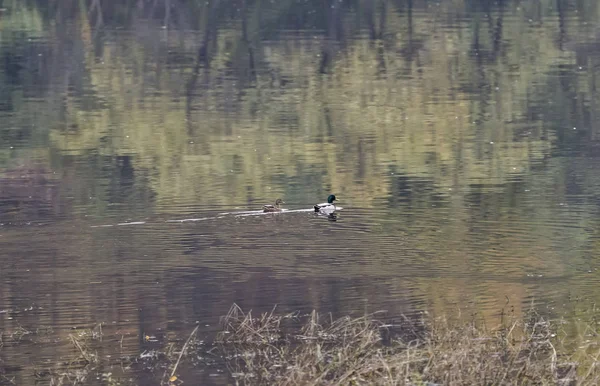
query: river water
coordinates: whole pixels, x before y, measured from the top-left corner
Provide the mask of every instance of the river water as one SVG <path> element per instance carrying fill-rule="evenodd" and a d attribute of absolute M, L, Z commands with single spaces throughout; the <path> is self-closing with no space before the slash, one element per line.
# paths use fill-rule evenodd
<path fill-rule="evenodd" d="M 596 1 L 348 1 L 70 1 L 58 2 L 5 0 L 0 13 L 0 331 L 52 329 L 48 343 L 6 344 L 0 351 L 0 373 L 19 384 L 35 384 L 36 370 L 74 354 L 66 337 L 75 329 L 104 324 L 105 343 L 121 339 L 120 351 L 137 356 L 152 345 L 144 337 L 186 336 L 199 321 L 199 337 L 209 336 L 234 302 L 247 311 L 320 311 L 339 316 L 386 310 L 391 317 L 427 312 L 440 315 L 460 310 L 494 323 L 504 308 L 520 316 L 533 305 L 551 317 L 576 317 L 589 312 L 600 298 L 598 253 L 600 249 L 600 103 L 598 96 L 600 57 L 600 4 Z M 332 193 L 339 198 L 336 219 L 314 214 L 311 207 Z M 225 374 L 201 368 L 203 384 L 228 382 Z M 286 211 L 270 215 L 256 211 L 282 197 Z M 163 372 L 139 375 L 138 384 L 157 384 Z"/>

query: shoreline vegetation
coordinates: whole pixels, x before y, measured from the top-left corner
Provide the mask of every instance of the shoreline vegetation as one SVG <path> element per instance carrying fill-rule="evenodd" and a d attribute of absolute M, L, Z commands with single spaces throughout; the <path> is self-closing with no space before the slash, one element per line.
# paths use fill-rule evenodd
<path fill-rule="evenodd" d="M 386 324 L 385 313 L 376 313 L 355 318 L 349 317 L 333 318 L 328 314 L 308 313 L 279 314 L 274 311 L 256 316 L 234 304 L 227 315 L 222 318 L 218 333 L 210 339 L 203 340 L 198 325 L 187 335 L 161 340 L 150 335 L 140 339 L 157 341 L 157 348 L 134 355 L 113 356 L 98 354 L 107 352 L 106 344 L 123 348 L 123 339 L 112 339 L 99 324 L 93 328 L 70 332 L 66 340 L 72 347 L 72 357 L 58 358 L 52 366 L 36 365 L 33 375 L 37 381 L 47 382 L 51 385 L 75 385 L 82 384 L 125 385 L 140 384 L 150 376 L 154 384 L 168 385 L 197 384 L 193 369 L 206 368 L 228 378 L 227 384 L 250 385 L 359 385 L 363 384 L 427 386 L 442 385 L 585 385 L 600 384 L 598 361 L 600 357 L 600 341 L 596 319 L 587 323 L 578 337 L 570 337 L 566 329 L 568 322 L 548 320 L 531 310 L 523 319 L 501 313 L 498 326 L 490 327 L 472 320 L 431 317 L 425 314 L 418 318 L 402 318 Z M 31 331 L 19 326 L 14 332 L 2 331 L 0 335 L 0 353 L 9 346 L 27 342 L 34 345 L 43 345 L 54 340 L 54 331 L 46 329 Z M 20 384 L 19 380 L 10 376 L 10 363 L 0 361 L 0 384 Z"/>
<path fill-rule="evenodd" d="M 567 385 L 600 383 L 600 372 L 597 365 L 600 354 L 598 334 L 590 328 L 584 333 L 593 337 L 573 350 L 562 329 L 562 321 L 555 322 L 547 320 L 533 312 L 522 320 L 502 315 L 500 326 L 489 328 L 474 321 L 465 323 L 443 318 L 404 319 L 400 323 L 386 324 L 382 322 L 383 315 L 374 314 L 358 318 L 343 317 L 335 320 L 314 312 L 304 317 L 298 328 L 287 331 L 283 326 L 285 318 L 296 318 L 295 315 L 277 316 L 271 313 L 255 317 L 235 305 L 224 319 L 223 331 L 216 337 L 222 352 L 228 355 L 230 368 L 244 384 L 319 385 L 349 385 L 366 384 L 389 385 L 495 385 L 538 384 Z"/>

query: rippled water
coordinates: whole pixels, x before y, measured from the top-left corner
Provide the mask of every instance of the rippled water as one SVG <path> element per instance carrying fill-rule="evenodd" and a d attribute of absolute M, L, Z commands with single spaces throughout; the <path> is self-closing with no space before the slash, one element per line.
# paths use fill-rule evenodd
<path fill-rule="evenodd" d="M 377 1 L 218 1 L 198 2 L 141 0 L 128 6 L 116 1 L 50 2 L 0 1 L 0 330 L 51 328 L 59 338 L 45 345 L 6 345 L 0 352 L 0 372 L 26 385 L 35 382 L 34 369 L 74 353 L 66 337 L 74 329 L 103 323 L 107 341 L 123 339 L 118 352 L 107 351 L 100 355 L 137 355 L 153 347 L 143 336 L 186 336 L 198 320 L 207 338 L 233 303 L 257 311 L 317 310 L 343 316 L 386 309 L 391 317 L 425 311 L 441 314 L 461 309 L 494 322 L 507 304 L 519 315 L 534 303 L 551 316 L 578 316 L 600 300 L 597 254 L 600 246 L 600 136 L 597 74 L 600 63 L 600 7 L 596 1 L 481 2 Z M 311 208 L 333 192 L 340 200 L 336 219 L 316 215 Z M 226 382 L 226 375 L 203 368 L 192 375 L 206 383 Z M 283 197 L 287 211 L 274 214 L 255 212 Z M 163 374 L 141 374 L 138 384 L 156 383 Z"/>

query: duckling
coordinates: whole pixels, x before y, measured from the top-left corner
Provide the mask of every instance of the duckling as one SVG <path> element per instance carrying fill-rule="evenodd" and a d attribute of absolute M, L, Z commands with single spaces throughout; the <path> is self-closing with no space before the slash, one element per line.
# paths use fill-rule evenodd
<path fill-rule="evenodd" d="M 263 208 L 263 212 L 278 212 L 282 210 L 280 207 L 280 205 L 285 203 L 282 199 L 278 198 L 275 202 L 275 205 L 264 205 Z"/>
<path fill-rule="evenodd" d="M 314 208 L 315 212 L 325 211 L 326 212 L 336 211 L 336 207 L 333 202 L 337 200 L 335 195 L 331 194 L 332 195 L 329 195 L 327 199 L 327 203 L 318 204 L 314 205 Z"/>

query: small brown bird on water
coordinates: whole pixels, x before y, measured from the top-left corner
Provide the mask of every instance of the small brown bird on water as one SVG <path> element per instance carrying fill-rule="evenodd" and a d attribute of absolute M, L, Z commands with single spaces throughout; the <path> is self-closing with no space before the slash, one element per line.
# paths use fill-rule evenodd
<path fill-rule="evenodd" d="M 282 210 L 280 206 L 280 205 L 285 203 L 282 199 L 278 198 L 275 202 L 275 205 L 264 205 L 263 208 L 263 212 L 278 212 Z"/>

